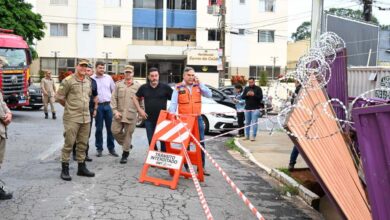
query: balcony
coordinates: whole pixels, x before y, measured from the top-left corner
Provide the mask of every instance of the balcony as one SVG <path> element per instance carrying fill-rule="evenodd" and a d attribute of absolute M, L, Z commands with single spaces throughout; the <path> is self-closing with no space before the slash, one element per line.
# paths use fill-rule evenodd
<path fill-rule="evenodd" d="M 133 8 L 133 27 L 157 27 L 161 28 L 163 24 L 163 10 L 161 9 Z M 167 28 L 193 29 L 196 28 L 196 10 L 177 10 L 167 9 Z"/>

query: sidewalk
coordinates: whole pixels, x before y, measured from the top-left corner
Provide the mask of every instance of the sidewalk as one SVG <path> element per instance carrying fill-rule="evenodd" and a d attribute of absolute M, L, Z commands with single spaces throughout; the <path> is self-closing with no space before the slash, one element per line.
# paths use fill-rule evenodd
<path fill-rule="evenodd" d="M 271 136 L 268 132 L 262 131 L 258 133 L 255 141 L 243 140 L 242 138 L 236 139 L 239 144 L 250 152 L 258 163 L 270 169 L 281 168 L 287 168 L 289 162 L 290 156 L 293 146 L 293 144 L 287 134 L 283 132 L 274 132 Z M 304 161 L 301 156 L 298 156 L 297 163 L 294 168 L 304 168 L 308 167 Z"/>

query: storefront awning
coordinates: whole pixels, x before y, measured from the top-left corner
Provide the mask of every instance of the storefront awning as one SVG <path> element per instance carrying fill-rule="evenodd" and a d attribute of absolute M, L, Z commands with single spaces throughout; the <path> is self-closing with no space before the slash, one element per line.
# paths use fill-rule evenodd
<path fill-rule="evenodd" d="M 145 54 L 146 61 L 147 60 L 167 60 L 165 61 L 172 60 L 185 60 L 187 57 L 187 55 L 175 55 L 159 54 Z"/>

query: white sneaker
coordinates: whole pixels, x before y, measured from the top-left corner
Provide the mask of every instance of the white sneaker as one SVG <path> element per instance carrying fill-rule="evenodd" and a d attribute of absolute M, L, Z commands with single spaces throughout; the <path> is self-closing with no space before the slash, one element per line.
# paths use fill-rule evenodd
<path fill-rule="evenodd" d="M 255 141 L 255 137 L 251 137 L 250 139 L 251 141 Z"/>

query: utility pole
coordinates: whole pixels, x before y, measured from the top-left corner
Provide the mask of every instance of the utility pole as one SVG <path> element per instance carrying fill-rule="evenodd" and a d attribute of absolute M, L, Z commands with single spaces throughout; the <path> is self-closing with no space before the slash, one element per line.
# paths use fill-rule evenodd
<path fill-rule="evenodd" d="M 315 42 L 319 39 L 319 37 L 321 34 L 321 30 L 323 15 L 323 10 L 324 0 L 312 0 L 312 9 L 311 22 L 312 26 L 311 33 L 311 46 L 314 46 Z"/>
<path fill-rule="evenodd" d="M 364 16 L 365 21 L 369 21 L 368 22 L 372 20 L 372 5 L 373 1 L 371 0 L 364 0 L 363 16 Z"/>
<path fill-rule="evenodd" d="M 221 59 L 222 63 L 222 68 L 219 69 L 219 87 L 225 86 L 224 85 L 225 72 L 226 62 L 226 55 L 225 44 L 226 40 L 225 35 L 226 29 L 225 31 L 226 23 L 226 0 L 220 0 L 220 9 L 219 13 L 221 17 L 221 19 L 219 25 L 220 43 L 219 47 L 222 51 L 222 55 Z"/>
<path fill-rule="evenodd" d="M 57 65 L 57 56 L 59 52 L 60 54 L 60 51 L 52 51 L 50 52 L 54 54 L 55 63 L 54 67 L 55 65 L 55 70 L 54 74 L 57 76 L 58 76 Z"/>
<path fill-rule="evenodd" d="M 274 80 L 275 79 L 274 75 L 275 71 L 276 61 L 278 58 L 279 57 L 274 56 L 270 58 L 273 60 L 272 75 L 272 80 Z"/>

